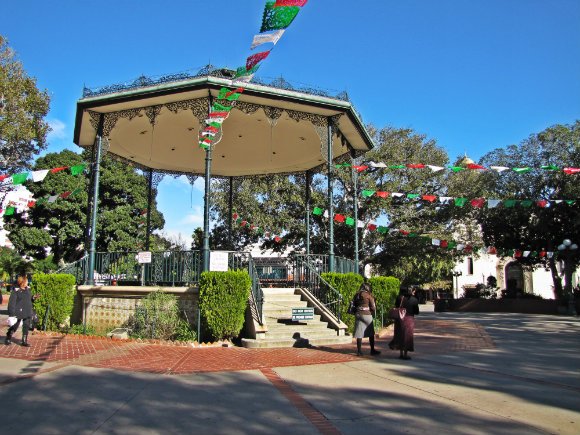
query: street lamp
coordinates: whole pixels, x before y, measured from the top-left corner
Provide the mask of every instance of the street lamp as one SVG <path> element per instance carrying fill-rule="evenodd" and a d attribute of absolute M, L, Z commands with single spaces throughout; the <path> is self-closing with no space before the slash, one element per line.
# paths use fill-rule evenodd
<path fill-rule="evenodd" d="M 578 244 L 574 243 L 569 239 L 564 239 L 562 243 L 557 247 L 564 259 L 565 290 L 568 295 L 568 314 L 576 316 L 576 314 L 574 297 L 572 289 L 572 264 L 571 257 L 575 255 L 578 248 Z"/>
<path fill-rule="evenodd" d="M 458 297 L 458 277 L 462 275 L 462 271 L 453 270 L 452 273 L 453 277 L 455 277 L 455 289 L 454 296 L 456 300 Z"/>

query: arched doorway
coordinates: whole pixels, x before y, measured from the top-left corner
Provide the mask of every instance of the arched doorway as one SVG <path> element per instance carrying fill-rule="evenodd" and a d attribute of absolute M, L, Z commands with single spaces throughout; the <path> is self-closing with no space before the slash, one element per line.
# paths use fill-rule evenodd
<path fill-rule="evenodd" d="M 517 262 L 514 261 L 507 264 L 505 268 L 505 279 L 506 297 L 515 297 L 519 293 L 523 293 L 524 285 L 524 275 L 522 266 Z"/>

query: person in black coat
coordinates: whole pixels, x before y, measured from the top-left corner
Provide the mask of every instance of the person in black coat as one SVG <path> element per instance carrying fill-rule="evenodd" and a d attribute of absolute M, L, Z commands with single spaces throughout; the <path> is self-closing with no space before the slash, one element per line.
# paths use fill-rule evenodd
<path fill-rule="evenodd" d="M 11 343 L 12 335 L 17 331 L 22 321 L 22 338 L 21 345 L 27 347 L 31 346 L 28 342 L 28 335 L 31 325 L 31 321 L 33 314 L 33 307 L 32 303 L 35 298 L 31 294 L 30 289 L 28 286 L 28 280 L 26 276 L 18 276 L 17 285 L 11 292 L 8 304 L 8 311 L 9 317 L 16 317 L 17 321 L 15 324 L 9 327 L 7 333 L 5 341 L 5 345 L 10 345 Z"/>

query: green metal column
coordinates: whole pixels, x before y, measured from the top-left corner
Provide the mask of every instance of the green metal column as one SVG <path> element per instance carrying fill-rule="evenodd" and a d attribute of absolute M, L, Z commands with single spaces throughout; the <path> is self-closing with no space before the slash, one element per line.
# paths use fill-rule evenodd
<path fill-rule="evenodd" d="M 351 165 L 353 185 L 353 204 L 354 222 L 355 220 L 354 229 L 354 256 L 356 268 L 357 273 L 360 273 L 359 258 L 359 253 L 358 222 L 358 189 L 357 185 L 358 173 L 354 167 L 356 159 L 352 158 Z"/>
<path fill-rule="evenodd" d="M 104 116 L 102 113 L 99 118 L 99 122 L 97 130 L 96 143 L 96 154 L 93 169 L 94 173 L 93 182 L 93 190 L 92 211 L 90 238 L 88 273 L 88 285 L 94 285 L 94 275 L 96 251 L 96 233 L 98 209 L 99 183 L 100 177 L 100 166 L 102 146 L 102 140 L 104 120 Z"/>
<path fill-rule="evenodd" d="M 146 234 L 145 247 L 145 251 L 150 251 L 150 238 L 151 232 L 150 228 L 151 222 L 151 213 L 152 199 L 153 193 L 152 195 L 153 185 L 153 169 L 149 169 L 148 190 L 148 195 L 146 225 Z"/>
<path fill-rule="evenodd" d="M 228 206 L 229 210 L 228 225 L 228 241 L 229 249 L 234 250 L 233 241 L 233 221 L 232 223 L 233 217 L 233 177 L 229 177 L 229 191 Z"/>
<path fill-rule="evenodd" d="M 328 195 L 329 221 L 329 272 L 334 272 L 334 231 L 333 192 L 332 167 L 333 156 L 332 153 L 332 121 L 329 116 L 327 119 L 327 133 L 328 131 L 327 145 L 328 179 Z"/>
<path fill-rule="evenodd" d="M 206 150 L 205 169 L 204 211 L 204 228 L 203 235 L 202 258 L 202 271 L 209 271 L 210 259 L 209 233 L 210 221 L 210 198 L 211 172 L 212 150 L 212 144 Z M 208 113 L 211 112 L 212 100 L 211 93 L 208 99 Z"/>
<path fill-rule="evenodd" d="M 306 183 L 305 202 L 305 213 L 306 235 L 306 255 L 309 256 L 310 254 L 310 213 L 311 191 L 312 175 L 311 171 L 307 170 L 305 176 L 306 174 L 305 185 Z"/>

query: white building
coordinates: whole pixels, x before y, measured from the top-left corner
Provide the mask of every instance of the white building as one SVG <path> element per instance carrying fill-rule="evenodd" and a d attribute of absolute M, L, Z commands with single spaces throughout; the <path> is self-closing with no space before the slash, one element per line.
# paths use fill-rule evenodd
<path fill-rule="evenodd" d="M 497 279 L 497 288 L 502 289 L 513 288 L 520 292 L 535 294 L 545 299 L 554 299 L 553 281 L 550 271 L 540 268 L 532 271 L 524 270 L 519 262 L 514 258 L 500 258 L 496 255 L 490 254 L 481 254 L 477 257 L 471 256 L 464 257 L 462 261 L 457 263 L 453 270 L 454 274 L 453 285 L 454 297 L 461 297 L 466 289 L 482 283 L 486 285 L 488 277 L 492 276 Z M 557 261 L 557 270 L 564 284 L 564 267 L 562 262 Z M 573 287 L 578 283 L 578 269 L 572 279 Z"/>

